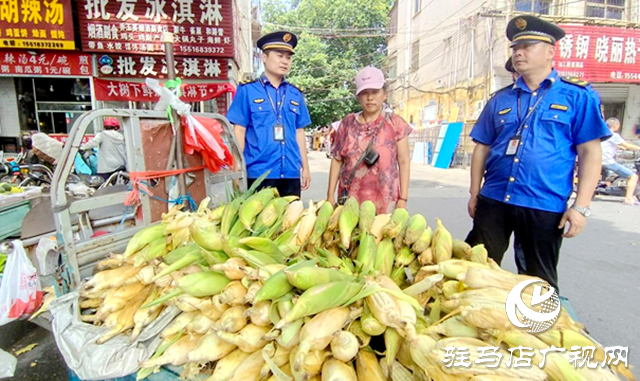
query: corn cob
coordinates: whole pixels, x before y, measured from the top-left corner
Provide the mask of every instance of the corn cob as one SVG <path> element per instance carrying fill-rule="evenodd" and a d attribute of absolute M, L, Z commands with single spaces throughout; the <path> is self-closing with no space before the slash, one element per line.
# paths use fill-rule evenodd
<path fill-rule="evenodd" d="M 374 270 L 379 272 L 384 275 L 389 276 L 392 271 L 395 258 L 395 253 L 392 241 L 389 239 L 384 239 L 378 244 L 375 257 L 374 266 Z"/>
<path fill-rule="evenodd" d="M 309 241 L 310 245 L 316 245 L 322 237 L 325 232 L 326 231 L 333 213 L 333 207 L 330 203 L 326 202 L 319 208 L 318 213 Z"/>
<path fill-rule="evenodd" d="M 143 248 L 148 244 L 156 239 L 164 236 L 164 230 L 166 226 L 165 224 L 159 224 L 143 228 L 134 234 L 129 242 L 125 251 L 123 254 L 124 258 L 127 258 L 139 251 Z"/>
<path fill-rule="evenodd" d="M 139 267 L 144 265 L 154 259 L 162 257 L 166 255 L 167 251 L 167 237 L 162 236 L 152 241 L 137 253 L 134 256 L 134 266 Z"/>
<path fill-rule="evenodd" d="M 142 368 L 156 368 L 166 364 L 170 364 L 176 366 L 184 365 L 188 360 L 189 353 L 196 348 L 202 336 L 200 335 L 185 335 L 172 345 L 159 357 L 150 359 L 142 364 Z"/>
<path fill-rule="evenodd" d="M 245 316 L 249 317 L 252 324 L 259 326 L 270 326 L 271 324 L 270 314 L 271 306 L 271 302 L 267 301 L 263 301 L 250 308 L 246 309 Z"/>
<path fill-rule="evenodd" d="M 247 269 L 247 263 L 241 258 L 231 258 L 221 264 L 211 265 L 210 269 L 214 271 L 223 272 L 228 279 L 233 280 L 240 280 L 245 277 Z"/>
<path fill-rule="evenodd" d="M 455 258 L 461 259 L 469 261 L 472 255 L 472 250 L 471 246 L 467 243 L 463 241 L 457 239 L 453 239 L 452 244 L 452 256 Z"/>
<path fill-rule="evenodd" d="M 422 253 L 429 248 L 430 248 L 433 235 L 433 230 L 428 226 L 421 235 L 416 242 L 414 242 L 411 248 L 416 253 Z"/>
<path fill-rule="evenodd" d="M 395 257 L 395 266 L 398 267 L 405 267 L 412 263 L 415 259 L 415 253 L 412 252 L 409 248 L 410 247 L 404 247 L 399 251 Z"/>
<path fill-rule="evenodd" d="M 408 269 L 405 267 L 395 267 L 390 275 L 390 278 L 399 286 L 405 285 L 404 284 L 407 279 L 405 269 Z"/>
<path fill-rule="evenodd" d="M 163 310 L 162 306 L 159 305 L 154 307 L 146 309 L 141 309 L 135 312 L 133 319 L 134 323 L 134 327 L 130 338 L 131 342 L 135 342 L 135 341 L 139 336 L 143 328 L 155 320 Z M 152 301 L 156 298 L 159 293 L 156 287 L 152 286 L 151 292 L 147 298 L 142 304 L 148 303 Z"/>
<path fill-rule="evenodd" d="M 322 369 L 322 381 L 357 381 L 358 379 L 355 371 L 352 365 L 345 363 L 336 359 L 329 359 L 324 362 Z"/>
<path fill-rule="evenodd" d="M 367 335 L 372 336 L 378 336 L 383 334 L 386 329 L 386 326 L 379 322 L 371 312 L 367 302 L 365 300 L 364 306 L 364 310 L 363 315 L 360 320 L 362 329 Z"/>
<path fill-rule="evenodd" d="M 359 343 L 357 337 L 352 333 L 348 331 L 339 331 L 334 333 L 334 337 L 330 344 L 331 353 L 335 359 L 345 362 L 349 362 L 353 360 L 357 354 L 359 347 Z"/>
<path fill-rule="evenodd" d="M 305 316 L 314 315 L 326 310 L 340 306 L 349 301 L 361 291 L 363 286 L 361 283 L 349 281 L 337 281 L 313 287 L 303 293 L 298 299 L 294 306 L 281 321 L 276 324 L 276 329 L 280 329 L 285 325 Z"/>
<path fill-rule="evenodd" d="M 411 381 L 415 380 L 415 378 L 411 371 L 404 367 L 403 365 L 396 361 L 389 366 L 386 363 L 384 359 L 380 359 L 380 366 L 382 370 L 384 375 L 388 380 L 395 381 Z M 389 367 L 392 370 L 389 374 Z"/>
<path fill-rule="evenodd" d="M 391 219 L 391 214 L 380 214 L 375 217 L 371 226 L 369 233 L 375 237 L 376 243 L 380 242 L 383 238 L 384 229 Z"/>
<path fill-rule="evenodd" d="M 472 266 L 467 269 L 466 272 L 458 274 L 455 278 L 461 281 L 467 286 L 474 289 L 491 287 L 495 287 L 509 291 L 519 283 L 523 281 L 537 278 L 524 275 L 517 275 L 503 270 L 499 270 L 481 267 Z"/>
<path fill-rule="evenodd" d="M 336 232 L 339 227 L 339 217 L 344 207 L 343 205 L 338 205 L 333 211 L 329 221 L 329 223 L 327 227 L 326 232 Z M 327 239 L 324 240 L 327 241 Z"/>
<path fill-rule="evenodd" d="M 292 270 L 283 270 L 290 284 L 299 289 L 305 291 L 313 287 L 330 282 L 354 280 L 354 277 L 350 275 L 340 271 L 332 269 L 317 267 L 313 267 L 304 267 Z"/>
<path fill-rule="evenodd" d="M 245 352 L 250 353 L 262 349 L 268 342 L 262 338 L 270 331 L 270 327 L 260 327 L 253 324 L 248 324 L 237 333 L 226 332 L 218 330 L 217 333 L 221 339 L 235 345 Z"/>
<path fill-rule="evenodd" d="M 94 272 L 101 271 L 108 269 L 111 269 L 119 267 L 127 263 L 131 265 L 134 263 L 129 259 L 125 258 L 122 254 L 111 254 L 108 258 L 102 260 L 97 263 L 94 269 Z"/>
<path fill-rule="evenodd" d="M 297 227 L 296 241 L 296 245 L 301 246 L 307 243 L 313 231 L 314 226 L 317 219 L 316 211 L 316 207 L 312 200 L 311 202 L 310 200 L 309 207 L 300 221 Z"/>
<path fill-rule="evenodd" d="M 256 350 L 256 351 L 250 354 L 240 365 L 236 370 L 233 375 L 228 381 L 242 381 L 253 380 L 257 381 L 261 371 L 264 361 L 262 354 L 260 350 Z"/>
<path fill-rule="evenodd" d="M 404 289 L 403 292 L 408 295 L 413 296 L 417 296 L 422 293 L 427 291 L 433 287 L 436 283 L 440 282 L 443 278 L 443 274 L 435 274 L 428 277 L 426 277 L 418 281 L 417 278 L 413 285 Z"/>
<path fill-rule="evenodd" d="M 356 336 L 360 349 L 368 346 L 371 338 L 370 335 L 366 334 L 362 328 L 360 320 L 354 320 L 349 327 L 348 331 L 352 333 Z"/>
<path fill-rule="evenodd" d="M 416 214 L 410 218 L 406 230 L 404 238 L 404 245 L 411 246 L 421 238 L 427 227 L 427 223 L 425 218 L 421 214 Z"/>
<path fill-rule="evenodd" d="M 382 369 L 379 364 L 375 355 L 369 348 L 365 348 L 360 350 L 356 356 L 356 366 L 358 381 L 386 381 L 387 379 L 383 373 Z"/>
<path fill-rule="evenodd" d="M 375 239 L 372 235 L 369 234 L 365 231 L 363 231 L 360 236 L 360 244 L 356 261 L 359 262 L 358 271 L 363 274 L 369 274 L 373 268 L 375 262 L 376 254 L 377 249 Z"/>
<path fill-rule="evenodd" d="M 293 289 L 293 287 L 288 281 L 284 270 L 281 270 L 270 277 L 264 284 L 257 293 L 253 303 L 256 303 L 267 300 L 272 300 L 277 299 L 283 296 Z M 294 270 L 303 267 L 315 266 L 315 261 L 308 260 L 310 261 L 303 261 L 287 267 L 287 270 Z"/>
<path fill-rule="evenodd" d="M 135 281 L 135 277 L 141 268 L 128 265 L 117 268 L 103 271 L 96 274 L 86 283 L 84 284 L 83 291 L 90 291 L 94 292 L 112 288 L 116 288 L 121 286 L 128 282 Z"/>
<path fill-rule="evenodd" d="M 281 377 L 285 376 L 288 381 L 291 377 L 280 368 L 288 364 L 291 352 L 291 351 L 273 343 L 269 343 L 261 351 L 265 364 L 262 366 L 259 378 L 262 380 L 267 378 L 271 372 Z"/>
<path fill-rule="evenodd" d="M 227 304 L 231 306 L 240 305 L 244 304 L 244 300 L 247 290 L 240 281 L 231 281 L 225 286 L 223 290 L 220 294 L 219 299 L 220 303 Z"/>
<path fill-rule="evenodd" d="M 360 205 L 359 218 L 359 228 L 361 232 L 369 232 L 373 224 L 373 222 L 376 216 L 376 208 L 374 203 L 370 200 L 366 200 Z"/>
<path fill-rule="evenodd" d="M 235 333 L 239 331 L 247 325 L 248 319 L 244 315 L 246 308 L 245 306 L 235 306 L 230 308 L 223 312 L 220 318 L 215 325 L 215 329 L 226 332 Z"/>
<path fill-rule="evenodd" d="M 147 286 L 146 288 L 132 299 L 125 308 L 118 312 L 116 323 L 115 325 L 108 324 L 104 324 L 112 329 L 106 333 L 95 341 L 99 345 L 106 342 L 121 333 L 129 329 L 134 327 L 134 316 L 147 297 L 150 291 L 152 286 Z"/>
<path fill-rule="evenodd" d="M 331 354 L 327 351 L 311 351 L 307 356 L 303 365 L 301 371 L 296 371 L 292 365 L 291 369 L 294 379 L 299 380 L 309 380 L 313 377 L 317 375 L 321 372 L 323 363 Z M 295 350 L 292 350 L 290 357 L 290 363 L 293 363 L 293 357 L 295 354 Z"/>
<path fill-rule="evenodd" d="M 345 307 L 339 307 L 324 311 L 315 316 L 305 324 L 300 332 L 300 343 L 292 356 L 292 369 L 297 372 L 301 372 L 307 355 L 313 350 L 324 350 L 332 341 L 334 333 L 340 331 L 346 323 L 349 316 L 349 309 Z"/>
<path fill-rule="evenodd" d="M 384 236 L 391 239 L 396 238 L 405 227 L 408 222 L 409 218 L 409 214 L 406 209 L 402 208 L 397 208 L 393 213 L 390 220 L 384 228 L 383 231 Z"/>
<path fill-rule="evenodd" d="M 235 349 L 230 353 L 222 358 L 217 362 L 213 372 L 212 376 L 207 379 L 207 381 L 225 381 L 232 377 L 234 372 L 238 369 L 241 364 L 250 354 L 244 352 L 239 349 Z"/>
<path fill-rule="evenodd" d="M 203 336 L 194 350 L 188 353 L 188 360 L 195 363 L 202 364 L 209 362 L 220 360 L 236 349 L 236 346 L 220 339 L 215 331 L 211 331 Z"/>
<path fill-rule="evenodd" d="M 478 337 L 478 331 L 475 327 L 465 324 L 462 318 L 458 316 L 453 317 L 445 320 L 442 323 L 428 327 L 427 329 L 422 332 L 425 334 L 430 334 L 435 333 L 443 335 L 450 337 L 470 337 L 474 338 Z"/>
<path fill-rule="evenodd" d="M 251 248 L 262 252 L 271 256 L 278 261 L 282 262 L 284 258 L 284 255 L 277 245 L 269 238 L 257 237 L 248 237 L 239 240 L 239 243 L 247 246 Z"/>
<path fill-rule="evenodd" d="M 285 348 L 290 350 L 297 346 L 299 343 L 300 332 L 304 323 L 303 319 L 299 319 L 289 324 L 280 329 L 280 334 L 275 341 L 281 346 Z"/>
<path fill-rule="evenodd" d="M 427 271 L 434 271 L 444 275 L 445 277 L 453 279 L 457 279 L 457 277 L 462 276 L 471 268 L 480 268 L 489 270 L 487 266 L 482 264 L 458 259 L 448 259 L 450 260 L 440 261 L 435 265 L 422 267 L 422 270 Z"/>
<path fill-rule="evenodd" d="M 358 202 L 354 197 L 350 197 L 346 202 L 342 211 L 339 217 L 339 229 L 341 240 L 342 245 L 345 249 L 349 249 L 351 241 L 351 236 L 353 231 L 358 224 L 359 214 L 359 207 Z"/>
<path fill-rule="evenodd" d="M 388 368 L 392 366 L 396 359 L 399 351 L 404 341 L 404 340 L 395 328 L 387 328 L 384 333 L 385 351 L 385 356 L 384 363 Z"/>
<path fill-rule="evenodd" d="M 199 313 L 197 312 L 187 312 L 181 314 L 177 317 L 161 332 L 160 337 L 164 339 L 170 338 L 178 333 L 186 327 Z"/>
<path fill-rule="evenodd" d="M 215 322 L 204 315 L 200 313 L 185 327 L 185 331 L 199 334 L 203 334 L 207 333 L 210 329 L 214 327 Z"/>
<path fill-rule="evenodd" d="M 484 245 L 483 244 L 479 244 L 471 248 L 471 254 L 470 261 L 483 264 L 488 264 L 488 253 Z"/>
<path fill-rule="evenodd" d="M 246 304 L 247 303 L 254 304 L 257 294 L 262 287 L 263 285 L 261 281 L 256 281 L 252 283 L 251 284 L 247 290 L 247 292 L 245 295 L 244 303 Z"/>
<path fill-rule="evenodd" d="M 143 305 L 142 308 L 148 308 L 158 304 L 166 302 L 168 300 L 183 294 L 188 294 L 197 297 L 202 297 L 215 295 L 221 292 L 230 281 L 224 275 L 214 272 L 209 271 L 186 275 L 176 282 L 176 290 L 168 293 L 150 303 Z"/>
<path fill-rule="evenodd" d="M 264 228 L 269 228 L 273 226 L 276 222 L 280 216 L 282 216 L 286 208 L 289 203 L 295 200 L 295 197 L 287 197 L 275 198 L 270 201 L 258 216 L 255 223 L 253 227 L 253 231 L 259 231 Z"/>
<path fill-rule="evenodd" d="M 98 310 L 96 314 L 99 319 L 103 319 L 108 314 L 120 310 L 124 308 L 145 289 L 146 286 L 141 283 L 132 283 L 134 284 L 125 285 L 118 288 L 114 289 L 106 295 L 104 301 Z"/>
<path fill-rule="evenodd" d="M 436 219 L 437 227 L 432 239 L 432 246 L 435 262 L 438 263 L 451 259 L 452 255 L 452 238 L 450 232 L 445 228 L 440 219 Z"/>
<path fill-rule="evenodd" d="M 283 219 L 282 228 L 284 230 L 291 228 L 296 225 L 302 215 L 304 211 L 304 205 L 302 201 L 298 200 L 289 204 L 286 209 Z"/>

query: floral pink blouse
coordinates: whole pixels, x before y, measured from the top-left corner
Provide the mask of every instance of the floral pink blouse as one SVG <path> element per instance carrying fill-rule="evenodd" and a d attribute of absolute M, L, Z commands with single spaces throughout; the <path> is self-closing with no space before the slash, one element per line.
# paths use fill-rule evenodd
<path fill-rule="evenodd" d="M 355 114 L 349 114 L 342 121 L 334 137 L 332 144 L 332 156 L 343 163 L 339 178 L 338 197 L 342 194 L 344 188 L 350 177 L 355 166 L 383 121 L 384 123 L 376 137 L 373 146 L 380 156 L 377 163 L 371 167 L 362 162 L 357 170 L 352 182 L 348 188 L 348 195 L 354 197 L 360 202 L 370 200 L 376 205 L 377 213 L 389 213 L 393 211 L 399 196 L 399 172 L 397 142 L 411 134 L 412 129 L 402 117 L 394 114 L 386 114 L 382 113 L 377 119 L 366 124 L 361 124 L 357 119 Z"/>

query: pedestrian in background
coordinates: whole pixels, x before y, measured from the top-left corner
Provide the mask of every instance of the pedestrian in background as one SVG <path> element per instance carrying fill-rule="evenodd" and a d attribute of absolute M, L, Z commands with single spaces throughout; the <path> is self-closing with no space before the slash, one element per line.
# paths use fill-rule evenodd
<path fill-rule="evenodd" d="M 408 137 L 412 129 L 401 116 L 384 112 L 383 107 L 387 96 L 384 76 L 381 70 L 369 66 L 361 70 L 355 78 L 356 95 L 362 108 L 361 112 L 349 114 L 341 122 L 332 141 L 332 160 L 330 170 L 327 200 L 333 204 L 336 200 L 336 187 L 338 187 L 338 201 L 342 202 L 346 197 L 355 197 L 360 203 L 366 200 L 372 201 L 375 205 L 378 213 L 389 213 L 395 208 L 406 208 L 410 173 L 410 158 Z"/>
<path fill-rule="evenodd" d="M 120 171 L 126 171 L 127 162 L 126 145 L 123 134 L 119 131 L 120 127 L 120 122 L 115 118 L 109 117 L 104 120 L 104 130 L 96 134 L 94 138 L 81 146 L 80 149 L 84 151 L 89 149 L 98 148 L 98 157 L 97 174 L 106 180 L 114 173 Z"/>
<path fill-rule="evenodd" d="M 294 50 L 297 44 L 297 38 L 293 33 L 281 31 L 268 34 L 258 39 L 257 46 L 263 51 L 262 55 L 265 71 L 258 79 L 241 83 L 226 116 L 234 126 L 234 131 L 245 159 L 249 187 L 259 177 L 269 171 L 267 178 L 261 184 L 259 188 L 268 187 L 276 187 L 281 196 L 295 195 L 300 196 L 302 190 L 308 189 L 311 179 L 307 155 L 305 128 L 312 122 L 301 90 L 286 80 L 285 76 L 290 72 Z"/>
<path fill-rule="evenodd" d="M 601 115 L 599 96 L 587 82 L 559 77 L 553 66 L 556 41 L 564 37 L 565 32 L 556 25 L 533 16 L 517 16 L 508 23 L 507 32 L 513 51 L 513 66 L 520 76 L 514 83 L 497 92 L 488 102 L 471 133 L 472 139 L 477 143 L 472 158 L 469 213 L 473 220 L 473 227 L 467 238 L 469 245 L 484 243 L 490 257 L 500 264 L 514 232 L 525 256 L 526 270 L 519 267 L 518 272 L 543 278 L 553 287 L 558 288 L 557 266 L 563 237 L 575 237 L 583 228 L 590 213 L 589 206 L 601 169 L 601 141 L 608 139 L 611 135 Z M 567 209 L 567 204 L 572 191 L 575 156 L 579 156 L 579 185 L 575 202 Z M 563 232 L 568 221 L 569 229 Z"/>
<path fill-rule="evenodd" d="M 612 171 L 622 178 L 627 180 L 626 194 L 623 204 L 628 205 L 640 205 L 635 195 L 635 191 L 638 181 L 638 175 L 626 167 L 616 162 L 616 153 L 618 148 L 630 150 L 640 151 L 640 147 L 636 145 L 627 142 L 622 138 L 618 132 L 620 129 L 620 120 L 614 117 L 607 119 L 606 123 L 613 135 L 610 139 L 602 142 L 602 163 L 603 169 Z"/>

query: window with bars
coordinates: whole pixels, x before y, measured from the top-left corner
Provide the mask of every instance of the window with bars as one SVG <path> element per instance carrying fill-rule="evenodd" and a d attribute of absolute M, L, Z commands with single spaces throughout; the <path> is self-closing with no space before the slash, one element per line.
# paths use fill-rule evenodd
<path fill-rule="evenodd" d="M 586 17 L 592 17 L 614 19 L 622 20 L 625 16 L 625 0 L 587 0 L 586 5 Z"/>
<path fill-rule="evenodd" d="M 420 54 L 419 50 L 420 46 L 420 43 L 421 42 L 417 41 L 412 44 L 412 52 L 411 69 L 416 71 L 419 67 L 419 60 Z"/>
<path fill-rule="evenodd" d="M 394 56 L 389 58 L 388 63 L 387 70 L 388 68 L 388 77 L 389 79 L 393 79 L 397 77 L 397 58 L 398 57 Z"/>
<path fill-rule="evenodd" d="M 553 0 L 515 0 L 515 11 L 547 15 L 551 14 L 552 4 Z"/>

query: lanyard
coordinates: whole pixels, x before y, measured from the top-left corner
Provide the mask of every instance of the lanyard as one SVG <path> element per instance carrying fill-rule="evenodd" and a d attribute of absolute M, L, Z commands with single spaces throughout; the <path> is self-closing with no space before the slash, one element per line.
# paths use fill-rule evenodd
<path fill-rule="evenodd" d="M 531 116 L 549 90 L 552 85 L 550 87 L 545 89 L 540 95 L 534 106 L 530 108 L 524 119 L 521 119 L 521 90 L 518 91 L 517 108 L 518 120 L 520 121 L 518 129 L 515 136 L 520 136 L 524 125 Z"/>
<path fill-rule="evenodd" d="M 272 108 L 275 114 L 276 118 L 276 123 L 279 122 L 282 109 L 285 102 L 286 94 L 286 89 L 283 91 L 285 92 L 281 99 L 280 107 L 276 109 L 276 105 L 273 100 L 266 86 L 263 81 L 261 81 L 272 106 Z"/>

